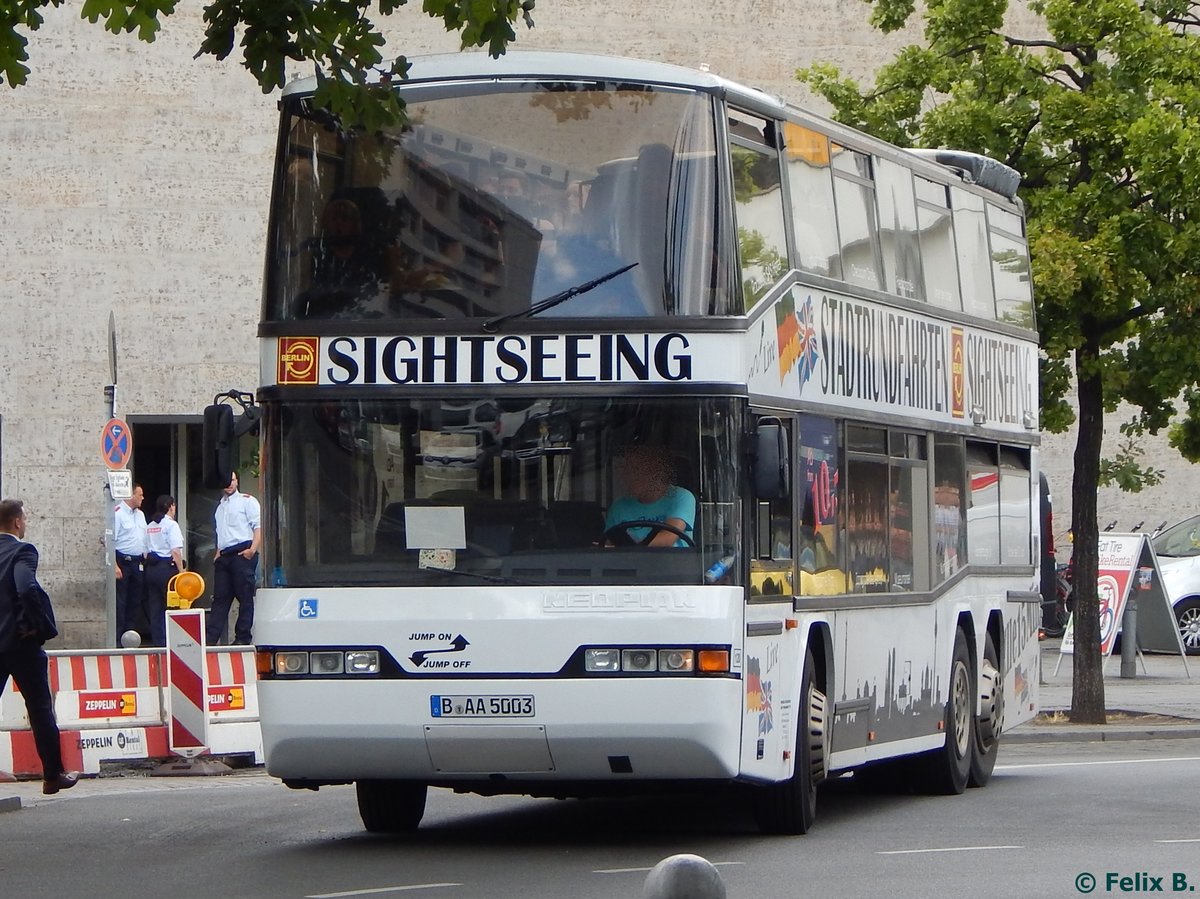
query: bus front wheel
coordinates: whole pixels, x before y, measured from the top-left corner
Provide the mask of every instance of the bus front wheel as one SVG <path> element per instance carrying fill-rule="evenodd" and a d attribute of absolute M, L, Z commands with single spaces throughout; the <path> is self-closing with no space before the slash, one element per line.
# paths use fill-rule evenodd
<path fill-rule="evenodd" d="M 770 834 L 804 834 L 810 830 L 815 820 L 817 793 L 817 786 L 825 777 L 827 731 L 825 694 L 815 685 L 815 666 L 812 655 L 808 653 L 805 658 L 801 689 L 803 717 L 797 730 L 793 775 L 785 781 L 755 788 L 754 807 L 755 817 L 761 831 Z"/>
<path fill-rule="evenodd" d="M 398 780 L 360 780 L 355 783 L 360 816 L 366 831 L 374 833 L 408 833 L 416 830 L 424 814 L 428 789 L 425 784 Z"/>
<path fill-rule="evenodd" d="M 949 691 L 944 714 L 945 743 L 941 748 L 917 757 L 916 762 L 927 792 L 946 795 L 963 793 L 968 781 L 974 748 L 976 722 L 974 713 L 976 689 L 966 635 L 960 627 L 956 632 L 949 681 Z"/>

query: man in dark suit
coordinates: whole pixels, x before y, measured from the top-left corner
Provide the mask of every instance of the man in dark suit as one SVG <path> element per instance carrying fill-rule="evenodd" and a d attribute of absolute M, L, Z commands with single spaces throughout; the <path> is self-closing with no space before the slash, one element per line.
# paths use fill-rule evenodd
<path fill-rule="evenodd" d="M 35 743 L 43 768 L 43 793 L 51 795 L 75 785 L 77 776 L 64 771 L 58 730 L 48 676 L 48 660 L 43 647 L 45 626 L 53 637 L 53 617 L 36 578 L 38 552 L 32 544 L 24 542 L 26 517 L 21 500 L 0 499 L 0 693 L 4 690 L 11 675 L 24 698 Z"/>

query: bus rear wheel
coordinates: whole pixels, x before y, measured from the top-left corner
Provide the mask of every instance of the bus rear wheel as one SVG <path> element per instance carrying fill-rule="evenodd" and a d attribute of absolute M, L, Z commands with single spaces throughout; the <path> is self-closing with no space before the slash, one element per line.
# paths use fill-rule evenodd
<path fill-rule="evenodd" d="M 1003 723 L 1003 683 L 999 668 L 999 656 L 990 631 L 985 638 L 984 658 L 981 668 L 979 691 L 981 705 L 980 713 L 975 722 L 968 784 L 973 787 L 984 787 L 990 779 L 995 765 Z"/>
<path fill-rule="evenodd" d="M 797 730 L 793 776 L 784 781 L 756 788 L 754 803 L 755 818 L 762 833 L 795 835 L 807 833 L 815 822 L 817 786 L 825 777 L 827 729 L 826 714 L 826 696 L 815 685 L 815 665 L 811 653 L 806 653 L 801 688 L 803 717 Z"/>
<path fill-rule="evenodd" d="M 975 738 L 975 702 L 976 688 L 966 636 L 962 628 L 957 628 L 955 636 L 949 682 L 949 693 L 944 714 L 945 741 L 942 748 L 918 756 L 914 761 L 926 792 L 945 795 L 960 794 L 964 792 L 969 777 Z"/>
<path fill-rule="evenodd" d="M 374 833 L 409 833 L 416 830 L 424 814 L 428 789 L 425 784 L 399 780 L 358 780 L 355 785 L 360 816 L 366 831 Z"/>

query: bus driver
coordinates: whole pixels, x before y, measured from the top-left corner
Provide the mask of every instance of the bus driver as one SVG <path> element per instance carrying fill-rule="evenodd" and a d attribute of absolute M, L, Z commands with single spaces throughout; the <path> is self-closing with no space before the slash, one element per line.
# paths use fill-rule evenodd
<path fill-rule="evenodd" d="M 693 545 L 690 540 L 696 511 L 696 498 L 689 490 L 674 483 L 675 471 L 669 454 L 664 447 L 641 445 L 627 448 L 618 459 L 618 474 L 627 493 L 614 501 L 608 510 L 605 523 L 605 545 L 617 545 L 632 542 L 647 546 L 684 547 Z M 669 527 L 657 528 L 646 526 L 622 528 L 625 523 L 637 521 L 661 522 Z"/>

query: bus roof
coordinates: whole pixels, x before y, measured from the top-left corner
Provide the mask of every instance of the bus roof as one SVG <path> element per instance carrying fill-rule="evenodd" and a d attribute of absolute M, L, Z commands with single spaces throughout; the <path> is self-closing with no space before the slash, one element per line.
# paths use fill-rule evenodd
<path fill-rule="evenodd" d="M 503 79 L 590 79 L 680 87 L 715 94 L 751 112 L 775 118 L 803 117 L 818 125 L 834 140 L 852 139 L 876 147 L 891 145 L 851 127 L 789 103 L 779 97 L 705 71 L 667 63 L 623 57 L 562 51 L 510 51 L 497 58 L 480 51 L 410 56 L 408 77 L 400 84 L 458 80 Z M 981 155 L 956 151 L 924 151 L 895 147 L 891 150 L 921 159 L 913 168 L 949 169 L 964 181 L 1014 202 L 1020 175 L 1004 164 Z M 291 81 L 283 90 L 284 97 L 314 93 L 317 83 L 315 76 Z"/>
<path fill-rule="evenodd" d="M 411 67 L 404 83 L 487 78 L 561 78 L 599 79 L 685 87 L 709 92 L 735 94 L 741 99 L 754 105 L 783 111 L 787 106 L 782 99 L 706 72 L 666 63 L 621 57 L 558 51 L 511 51 L 495 59 L 484 52 L 465 52 L 409 57 Z M 313 76 L 289 83 L 283 92 L 284 96 L 312 93 L 318 84 Z"/>

